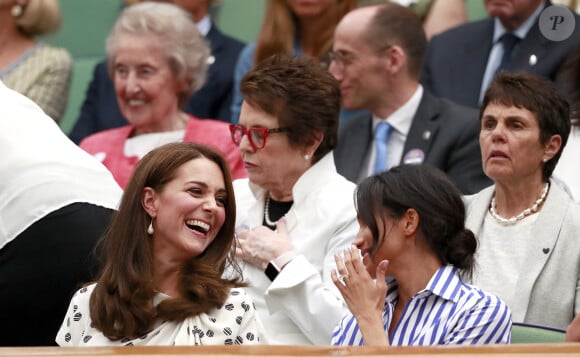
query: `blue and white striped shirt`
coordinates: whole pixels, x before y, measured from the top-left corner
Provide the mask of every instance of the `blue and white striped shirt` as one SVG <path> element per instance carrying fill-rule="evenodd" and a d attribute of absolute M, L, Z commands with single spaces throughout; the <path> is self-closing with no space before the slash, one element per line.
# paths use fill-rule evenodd
<path fill-rule="evenodd" d="M 388 337 L 391 345 L 397 346 L 414 345 L 482 344 L 510 343 L 511 333 L 511 312 L 505 303 L 497 297 L 462 282 L 457 269 L 451 265 L 440 267 L 429 282 L 426 288 L 413 296 L 405 308 L 400 320 L 395 327 L 393 335 Z M 331 341 L 332 345 L 360 346 L 365 345 L 355 317 L 351 314 L 347 314 L 341 321 L 335 329 Z M 398 299 L 398 287 L 394 278 L 389 284 L 382 319 L 385 332 L 387 332 L 391 323 L 394 309 Z"/>

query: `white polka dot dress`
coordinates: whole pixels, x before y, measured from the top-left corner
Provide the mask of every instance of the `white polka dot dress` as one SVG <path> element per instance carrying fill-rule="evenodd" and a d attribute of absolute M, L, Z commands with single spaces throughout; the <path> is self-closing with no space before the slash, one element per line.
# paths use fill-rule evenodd
<path fill-rule="evenodd" d="M 229 297 L 222 306 L 213 309 L 207 313 L 187 318 L 180 322 L 159 321 L 150 332 L 136 339 L 123 339 L 113 342 L 103 335 L 101 331 L 92 326 L 89 309 L 89 300 L 96 284 L 78 290 L 73 297 L 62 325 L 56 337 L 56 342 L 61 346 L 112 346 L 153 345 L 157 346 L 166 345 L 242 345 L 259 344 L 262 336 L 262 325 L 257 319 L 254 304 L 242 288 L 231 289 Z M 169 296 L 159 293 L 155 298 L 155 305 Z"/>

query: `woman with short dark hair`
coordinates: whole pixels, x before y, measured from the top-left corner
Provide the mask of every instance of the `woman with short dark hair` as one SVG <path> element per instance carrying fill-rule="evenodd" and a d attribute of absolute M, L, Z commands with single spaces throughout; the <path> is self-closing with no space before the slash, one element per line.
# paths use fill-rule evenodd
<path fill-rule="evenodd" d="M 261 319 L 267 328 L 268 340 L 273 344 L 327 344 L 333 329 L 346 308 L 329 275 L 334 265 L 333 253 L 350 245 L 356 234 L 356 215 L 352 198 L 355 186 L 337 173 L 332 151 L 336 144 L 340 98 L 338 83 L 316 60 L 282 55 L 267 58 L 243 78 L 241 89 L 244 96 L 239 125 L 231 125 L 232 139 L 239 146 L 248 174 L 248 179 L 236 180 L 234 184 L 238 211 L 239 243 L 237 255 L 243 263 L 244 280 L 250 284 L 248 290 L 254 300 Z"/>
<path fill-rule="evenodd" d="M 580 311 L 580 251 L 578 247 L 578 233 L 580 229 L 580 208 L 551 177 L 568 139 L 571 127 L 569 105 L 550 81 L 527 74 L 500 73 L 486 92 L 480 114 L 481 129 L 479 137 L 484 173 L 494 181 L 494 185 L 466 198 L 468 210 L 466 225 L 476 233 L 479 243 L 477 257 L 478 265 L 473 277 L 473 283 L 499 296 L 511 307 L 514 321 L 543 325 L 564 329 Z"/>

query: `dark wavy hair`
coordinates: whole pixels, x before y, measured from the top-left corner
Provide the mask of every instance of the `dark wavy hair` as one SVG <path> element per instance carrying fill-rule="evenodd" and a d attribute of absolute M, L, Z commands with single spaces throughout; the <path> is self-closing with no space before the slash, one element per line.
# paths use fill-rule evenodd
<path fill-rule="evenodd" d="M 236 214 L 234 193 L 228 164 L 219 153 L 208 147 L 187 142 L 164 145 L 151 151 L 140 160 L 124 192 L 118 211 L 114 215 L 108 230 L 98 245 L 104 255 L 104 266 L 90 301 L 90 313 L 93 324 L 111 340 L 140 337 L 151 330 L 156 319 L 178 321 L 207 311 L 222 304 L 227 298 L 230 288 L 244 285 L 237 279 L 229 280 L 222 278 L 226 266 L 230 265 L 241 274 L 233 259 L 234 231 Z M 152 300 L 156 294 L 153 284 L 153 243 L 146 230 L 151 219 L 142 206 L 141 199 L 144 188 L 149 187 L 158 192 L 176 176 L 178 170 L 183 164 L 199 158 L 205 158 L 217 164 L 223 173 L 227 197 L 225 205 L 226 218 L 216 237 L 201 255 L 189 259 L 182 268 L 179 284 L 180 297 L 168 298 L 155 307 Z"/>
<path fill-rule="evenodd" d="M 373 255 L 385 239 L 385 235 L 379 236 L 378 224 L 385 225 L 387 219 L 397 220 L 403 217 L 407 210 L 412 208 L 419 214 L 418 239 L 423 239 L 443 264 L 452 264 L 460 270 L 464 277 L 471 277 L 475 261 L 474 256 L 478 244 L 472 231 L 465 228 L 465 207 L 461 197 L 461 193 L 443 172 L 433 167 L 426 165 L 402 165 L 393 168 L 383 173 L 369 177 L 359 184 L 356 191 L 356 206 L 359 219 L 370 228 L 373 236 L 373 243 L 370 254 Z M 375 217 L 380 217 L 381 222 L 377 222 Z"/>

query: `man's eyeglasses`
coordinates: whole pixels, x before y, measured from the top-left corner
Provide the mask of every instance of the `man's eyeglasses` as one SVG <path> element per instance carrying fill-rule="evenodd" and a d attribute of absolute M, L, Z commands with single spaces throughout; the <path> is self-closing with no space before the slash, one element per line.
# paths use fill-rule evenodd
<path fill-rule="evenodd" d="M 351 64 L 357 57 L 354 53 L 350 53 L 338 52 L 331 51 L 327 53 L 326 62 L 329 67 L 332 62 L 336 64 L 339 70 L 344 71 L 345 67 Z"/>
<path fill-rule="evenodd" d="M 269 134 L 279 133 L 288 131 L 290 128 L 271 128 L 271 129 L 260 127 L 254 127 L 246 128 L 242 125 L 238 125 L 230 124 L 230 129 L 232 141 L 238 146 L 239 146 L 241 142 L 244 135 L 247 135 L 250 145 L 255 152 L 264 148 L 266 144 L 266 140 Z"/>
<path fill-rule="evenodd" d="M 328 67 L 333 61 L 340 71 L 344 71 L 346 67 L 351 65 L 354 62 L 360 58 L 360 56 L 356 54 L 351 52 L 335 51 L 329 51 L 326 56 L 326 63 Z M 373 51 L 373 55 L 381 55 L 385 51 L 389 49 L 394 46 L 389 44 L 390 45 L 385 45 L 378 49 Z"/>

